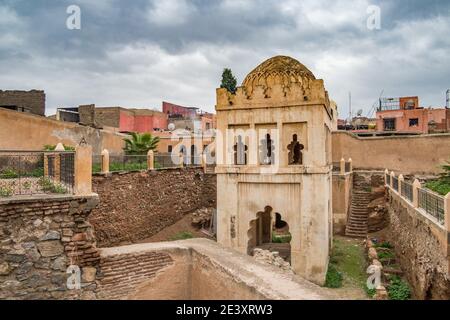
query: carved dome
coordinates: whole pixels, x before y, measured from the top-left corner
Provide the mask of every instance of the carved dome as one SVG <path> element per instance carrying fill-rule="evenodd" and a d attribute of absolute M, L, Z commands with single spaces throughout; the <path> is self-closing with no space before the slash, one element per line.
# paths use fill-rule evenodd
<path fill-rule="evenodd" d="M 293 83 L 303 84 L 308 81 L 316 79 L 313 73 L 305 66 L 295 59 L 287 56 L 276 56 L 266 60 L 249 73 L 241 85 L 246 88 L 247 92 L 251 93 L 256 86 L 261 85 L 266 88 L 270 88 L 274 84 L 280 84 L 284 86 L 289 86 Z"/>

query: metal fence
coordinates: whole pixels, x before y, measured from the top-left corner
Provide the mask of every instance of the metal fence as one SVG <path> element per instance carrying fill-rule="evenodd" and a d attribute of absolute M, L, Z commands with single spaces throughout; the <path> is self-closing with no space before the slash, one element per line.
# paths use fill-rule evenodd
<path fill-rule="evenodd" d="M 402 181 L 401 186 L 401 195 L 404 196 L 411 202 L 413 201 L 413 187 L 411 183 L 404 181 Z"/>
<path fill-rule="evenodd" d="M 121 155 L 117 156 L 113 155 L 115 156 L 110 156 L 109 161 L 109 167 L 110 165 L 109 171 L 111 172 L 134 171 L 147 170 L 147 155 Z"/>
<path fill-rule="evenodd" d="M 399 182 L 397 177 L 392 177 L 392 181 L 393 189 L 397 191 L 398 193 L 399 189 Z"/>
<path fill-rule="evenodd" d="M 438 222 L 443 225 L 445 221 L 444 198 L 425 189 L 419 189 L 419 207 L 432 216 L 437 219 Z"/>
<path fill-rule="evenodd" d="M 58 152 L 20 151 L 0 151 L 0 198 L 10 197 L 16 195 L 51 194 L 67 194 L 73 192 L 74 180 L 74 170 L 75 152 Z"/>
<path fill-rule="evenodd" d="M 386 174 L 386 184 L 389 185 L 391 184 L 391 176 L 388 174 Z"/>
<path fill-rule="evenodd" d="M 347 173 L 351 171 L 351 163 L 349 162 L 345 162 L 345 172 Z"/>

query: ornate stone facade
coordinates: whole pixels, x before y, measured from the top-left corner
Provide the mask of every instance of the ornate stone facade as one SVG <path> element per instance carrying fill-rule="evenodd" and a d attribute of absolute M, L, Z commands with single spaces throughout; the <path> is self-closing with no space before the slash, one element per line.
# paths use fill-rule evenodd
<path fill-rule="evenodd" d="M 218 243 L 251 254 L 253 249 L 272 240 L 276 216 L 286 222 L 291 236 L 291 263 L 295 272 L 316 283 L 323 285 L 327 269 L 332 233 L 331 184 L 331 131 L 335 115 L 322 80 L 318 80 L 304 65 L 289 57 L 278 56 L 265 61 L 247 76 L 241 87 L 233 94 L 222 88 L 217 90 L 217 118 L 219 134 L 217 138 L 217 175 Z"/>

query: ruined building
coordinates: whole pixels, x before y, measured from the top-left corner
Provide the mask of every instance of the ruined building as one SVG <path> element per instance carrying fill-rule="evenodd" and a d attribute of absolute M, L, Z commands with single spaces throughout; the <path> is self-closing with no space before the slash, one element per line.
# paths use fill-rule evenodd
<path fill-rule="evenodd" d="M 27 91 L 15 90 L 0 90 L 0 108 L 3 108 L 16 111 L 35 114 L 36 115 L 45 116 L 45 100 L 46 100 L 44 91 L 36 90 Z"/>
<path fill-rule="evenodd" d="M 312 72 L 297 60 L 284 56 L 276 56 L 264 62 L 247 75 L 241 86 L 234 95 L 223 88 L 217 89 L 217 127 L 223 138 L 217 137 L 217 177 L 218 243 L 252 255 L 253 249 L 271 242 L 274 230 L 279 226 L 290 231 L 290 262 L 296 273 L 317 284 L 323 284 L 327 270 L 332 234 L 331 179 L 331 131 L 335 112 L 330 106 L 330 101 L 322 79 L 316 79 Z"/>

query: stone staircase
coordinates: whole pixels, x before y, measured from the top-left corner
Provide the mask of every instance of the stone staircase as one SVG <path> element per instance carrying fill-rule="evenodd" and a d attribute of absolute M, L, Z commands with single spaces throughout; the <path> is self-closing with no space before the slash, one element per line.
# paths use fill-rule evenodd
<path fill-rule="evenodd" d="M 368 204 L 370 203 L 371 191 L 370 193 L 371 188 L 370 183 L 366 181 L 363 177 L 354 174 L 353 181 L 353 189 L 351 203 L 350 214 L 347 223 L 345 233 L 347 236 L 354 237 L 366 237 L 368 232 Z"/>

